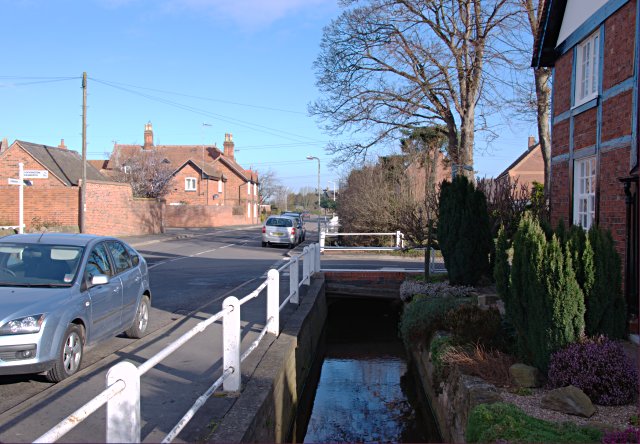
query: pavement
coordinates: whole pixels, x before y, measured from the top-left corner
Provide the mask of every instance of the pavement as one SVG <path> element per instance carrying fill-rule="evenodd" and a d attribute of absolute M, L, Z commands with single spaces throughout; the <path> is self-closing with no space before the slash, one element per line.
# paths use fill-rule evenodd
<path fill-rule="evenodd" d="M 165 241 L 190 238 L 214 234 L 226 231 L 230 231 L 250 229 L 257 229 L 262 225 L 236 225 L 234 226 L 225 226 L 213 228 L 167 228 L 164 233 L 129 236 L 120 236 L 118 237 L 128 243 L 135 248 L 142 246 Z"/>

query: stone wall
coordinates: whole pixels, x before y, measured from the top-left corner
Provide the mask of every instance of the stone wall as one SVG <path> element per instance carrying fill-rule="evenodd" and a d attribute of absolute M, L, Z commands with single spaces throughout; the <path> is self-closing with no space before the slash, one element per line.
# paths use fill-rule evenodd
<path fill-rule="evenodd" d="M 309 288 L 295 313 L 291 316 L 278 337 L 268 348 L 237 400 L 225 416 L 213 434 L 205 438 L 206 442 L 286 442 L 296 417 L 297 407 L 314 360 L 319 358 L 316 352 L 319 345 L 327 314 L 324 277 L 316 273 Z M 262 353 L 259 346 L 250 356 Z"/>

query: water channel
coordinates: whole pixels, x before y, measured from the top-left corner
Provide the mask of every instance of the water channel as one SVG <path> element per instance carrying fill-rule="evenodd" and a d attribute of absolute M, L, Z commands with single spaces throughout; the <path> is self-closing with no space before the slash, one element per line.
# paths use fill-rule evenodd
<path fill-rule="evenodd" d="M 316 376 L 307 384 L 291 442 L 442 442 L 427 402 L 421 398 L 413 373 L 407 361 L 404 347 L 398 336 L 399 307 L 392 302 L 366 299 L 335 299 L 330 301 L 328 318 L 325 330 L 325 340 L 324 360 L 317 364 Z"/>

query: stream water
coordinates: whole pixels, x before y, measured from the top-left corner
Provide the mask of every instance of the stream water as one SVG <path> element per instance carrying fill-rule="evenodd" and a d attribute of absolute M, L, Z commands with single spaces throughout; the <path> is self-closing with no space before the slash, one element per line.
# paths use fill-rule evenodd
<path fill-rule="evenodd" d="M 373 442 L 441 442 L 431 411 L 421 399 L 415 380 L 407 362 L 403 345 L 397 335 L 398 308 L 388 301 L 356 300 L 333 300 L 330 306 L 326 330 L 326 348 L 315 393 L 311 393 L 312 400 L 307 401 L 311 411 L 299 415 L 295 441 L 300 442 Z"/>

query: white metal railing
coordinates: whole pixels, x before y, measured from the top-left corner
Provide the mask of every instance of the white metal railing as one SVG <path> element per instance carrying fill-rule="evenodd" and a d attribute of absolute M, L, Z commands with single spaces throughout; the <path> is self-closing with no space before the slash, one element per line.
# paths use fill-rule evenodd
<path fill-rule="evenodd" d="M 149 359 L 137 367 L 132 363 L 127 361 L 119 362 L 108 370 L 106 380 L 106 389 L 34 441 L 36 443 L 50 443 L 58 440 L 106 403 L 107 408 L 106 433 L 106 443 L 129 442 L 139 443 L 141 439 L 140 386 L 140 377 L 196 335 L 202 332 L 212 324 L 222 319 L 223 363 L 222 375 L 202 394 L 169 433 L 162 442 L 167 443 L 172 442 L 198 410 L 221 385 L 226 392 L 240 392 L 241 372 L 241 364 L 258 345 L 266 334 L 278 336 L 280 331 L 279 312 L 289 303 L 298 304 L 301 285 L 310 285 L 311 275 L 320 270 L 320 248 L 317 243 L 303 248 L 303 252 L 278 269 L 269 270 L 267 278 L 260 286 L 240 300 L 233 296 L 226 297 L 223 302 L 221 311 L 201 322 Z M 266 287 L 267 293 L 267 310 L 265 326 L 255 341 L 241 355 L 241 305 L 259 296 Z M 280 294 L 280 272 L 289 267 L 290 279 L 289 294 L 283 303 L 279 304 Z M 299 263 L 302 259 L 303 270 L 299 281 Z"/>
<path fill-rule="evenodd" d="M 322 252 L 326 250 L 335 250 L 352 251 L 356 250 L 375 251 L 385 251 L 400 250 L 404 248 L 404 234 L 399 230 L 395 232 L 383 233 L 343 233 L 323 231 L 320 232 L 319 237 L 320 251 Z M 330 237 L 339 237 L 342 236 L 394 236 L 394 247 L 336 247 L 326 246 L 326 239 Z"/>

